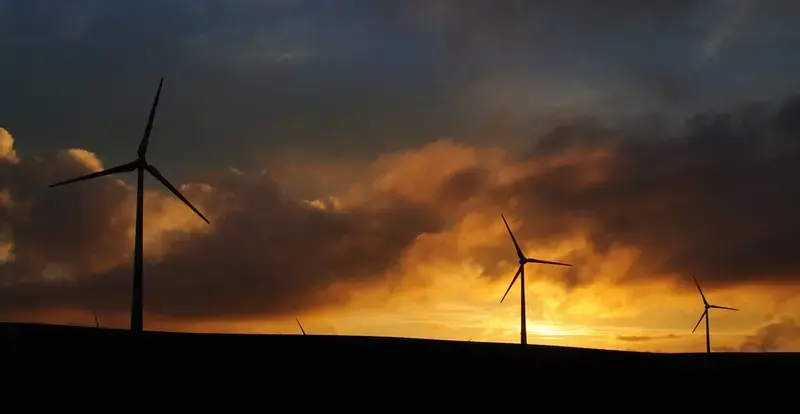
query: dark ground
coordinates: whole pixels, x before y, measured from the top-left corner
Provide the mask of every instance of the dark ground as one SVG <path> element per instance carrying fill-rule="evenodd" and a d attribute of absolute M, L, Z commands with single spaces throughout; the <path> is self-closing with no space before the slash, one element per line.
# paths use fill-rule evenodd
<path fill-rule="evenodd" d="M 378 412 L 417 411 L 429 412 L 478 411 L 505 412 L 510 410 L 572 412 L 594 411 L 633 412 L 699 412 L 702 405 L 717 412 L 723 408 L 753 412 L 796 412 L 800 406 L 800 353 L 657 354 L 543 346 L 367 337 L 337 336 L 196 334 L 147 332 L 135 337 L 127 331 L 50 325 L 0 323 L 0 351 L 8 357 L 5 371 L 25 365 L 41 369 L 58 368 L 61 376 L 68 370 L 78 370 L 80 381 L 91 387 L 132 381 L 123 375 L 131 371 L 156 393 L 188 389 L 216 389 L 215 394 L 202 397 L 218 398 L 234 389 L 243 394 L 232 402 L 257 397 L 288 404 L 335 407 L 342 402 Z"/>

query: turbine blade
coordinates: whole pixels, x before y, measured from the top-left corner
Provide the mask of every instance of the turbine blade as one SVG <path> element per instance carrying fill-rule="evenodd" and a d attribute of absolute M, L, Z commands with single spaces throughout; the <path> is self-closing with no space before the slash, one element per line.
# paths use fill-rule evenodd
<path fill-rule="evenodd" d="M 721 306 L 713 305 L 709 305 L 709 308 L 722 309 L 724 310 L 739 311 L 739 309 L 735 308 Z"/>
<path fill-rule="evenodd" d="M 525 259 L 524 253 L 522 251 L 505 218 L 503 214 L 501 214 L 501 216 L 510 236 L 514 245 L 519 259 Z"/>
<path fill-rule="evenodd" d="M 707 317 L 708 310 L 705 310 L 704 311 L 697 323 L 692 331 L 692 333 L 694 333 L 699 325 L 702 321 L 704 317 Z"/>
<path fill-rule="evenodd" d="M 701 289 L 699 284 L 695 276 L 693 274 L 693 278 L 697 287 L 703 301 L 705 305 L 708 305 L 708 302 L 706 298 L 703 293 L 702 289 Z"/>
<path fill-rule="evenodd" d="M 110 168 L 97 172 L 91 173 L 86 175 L 71 179 L 63 181 L 51 185 L 48 187 L 55 187 L 72 183 L 119 173 L 130 172 L 134 171 L 138 165 L 138 161 L 134 161 L 129 163 Z"/>
<path fill-rule="evenodd" d="M 564 266 L 572 266 L 571 264 L 567 264 L 558 262 L 547 261 L 535 259 L 528 259 L 527 258 L 526 263 L 533 263 L 546 264 Z"/>
<path fill-rule="evenodd" d="M 296 320 L 300 328 L 303 335 L 306 335 L 306 333 L 304 329 L 303 328 L 303 327 L 298 318 L 296 318 Z"/>
<path fill-rule="evenodd" d="M 508 288 L 502 298 L 500 302 L 501 303 L 502 303 L 517 279 L 521 273 L 523 269 L 523 265 L 520 265 Z"/>
<path fill-rule="evenodd" d="M 163 84 L 164 79 L 163 76 L 160 80 L 158 88 L 150 111 L 147 125 L 142 139 L 139 146 L 138 150 L 138 154 L 140 158 L 144 158 L 149 144 L 149 140 L 150 136 L 153 126 L 156 110 L 158 105 Z"/>
<path fill-rule="evenodd" d="M 209 220 L 197 209 L 167 180 L 160 172 L 157 168 L 152 165 L 147 165 L 146 168 L 148 172 L 149 172 L 157 179 L 166 187 L 177 197 L 182 201 L 201 218 L 207 223 L 210 224 Z"/>

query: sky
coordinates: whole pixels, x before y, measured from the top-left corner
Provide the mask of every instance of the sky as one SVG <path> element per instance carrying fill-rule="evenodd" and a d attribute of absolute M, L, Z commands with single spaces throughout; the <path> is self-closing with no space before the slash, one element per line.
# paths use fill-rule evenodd
<path fill-rule="evenodd" d="M 519 342 L 519 286 L 499 303 L 517 266 L 513 245 L 499 216 L 503 213 L 528 256 L 574 264 L 571 268 L 529 265 L 526 273 L 528 343 L 664 352 L 703 351 L 703 330 L 689 334 L 704 308 L 691 276 L 697 277 L 712 304 L 741 308 L 741 312 L 711 311 L 714 351 L 800 351 L 800 260 L 791 247 L 800 245 L 800 79 L 800 4 L 792 0 L 640 1 L 405 0 L 275 1 L 149 0 L 0 0 L 0 320 L 93 325 L 95 312 L 102 326 L 127 328 L 131 285 L 135 176 L 126 175 L 50 189 L 51 183 L 133 160 L 160 76 L 166 79 L 147 157 L 212 221 L 208 226 L 152 179 L 145 180 L 145 329 L 202 332 L 298 333 L 297 316 L 308 333 Z"/>

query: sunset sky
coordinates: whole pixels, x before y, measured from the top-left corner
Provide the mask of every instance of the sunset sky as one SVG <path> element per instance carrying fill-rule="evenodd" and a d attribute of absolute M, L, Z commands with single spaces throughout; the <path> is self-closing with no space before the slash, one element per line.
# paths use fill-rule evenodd
<path fill-rule="evenodd" d="M 50 189 L 51 183 L 133 160 L 160 76 L 166 77 L 148 157 L 211 221 L 210 227 L 150 178 L 146 179 L 145 226 L 145 329 L 208 332 L 297 333 L 296 315 L 308 333 L 393 336 L 501 342 L 519 342 L 519 286 L 499 303 L 517 267 L 515 252 L 499 214 L 504 213 L 528 256 L 574 264 L 573 268 L 527 265 L 528 343 L 668 352 L 703 352 L 703 330 L 690 334 L 704 307 L 691 278 L 695 274 L 712 304 L 742 308 L 741 312 L 711 311 L 712 345 L 716 351 L 800 350 L 800 43 L 800 2 L 793 0 L 514 1 L 510 0 L 226 0 L 0 0 L 0 320 L 93 325 L 93 311 L 103 326 L 126 328 L 129 322 L 135 174 Z"/>

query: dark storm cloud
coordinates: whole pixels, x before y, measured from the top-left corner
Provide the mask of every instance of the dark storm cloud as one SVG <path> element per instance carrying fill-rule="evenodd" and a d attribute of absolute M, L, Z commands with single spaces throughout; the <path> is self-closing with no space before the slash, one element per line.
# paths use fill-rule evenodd
<path fill-rule="evenodd" d="M 123 143 L 140 136 L 149 102 L 159 76 L 166 76 L 165 90 L 156 130 L 160 138 L 157 154 L 184 152 L 186 141 L 194 144 L 190 154 L 174 164 L 175 171 L 198 170 L 200 165 L 239 165 L 258 162 L 241 154 L 290 146 L 314 147 L 330 152 L 372 153 L 410 139 L 416 142 L 445 133 L 449 123 L 447 107 L 428 114 L 441 90 L 425 73 L 427 64 L 414 55 L 414 45 L 374 27 L 372 33 L 360 32 L 362 24 L 350 5 L 281 1 L 264 2 L 110 1 L 86 2 L 86 15 L 68 37 L 64 33 L 79 8 L 44 0 L 12 3 L 5 19 L 15 24 L 0 24 L 0 46 L 6 58 L 0 80 L 2 125 L 28 138 L 32 150 L 51 153 L 63 147 L 64 131 L 70 131 L 69 145 L 92 149 L 112 163 L 125 160 Z M 216 145 L 222 135 L 227 145 Z"/>
<path fill-rule="evenodd" d="M 800 97 L 794 96 L 777 105 L 755 103 L 730 112 L 700 114 L 688 120 L 681 135 L 668 137 L 640 136 L 627 130 L 611 128 L 599 122 L 578 122 L 555 129 L 540 141 L 524 159 L 545 165 L 558 158 L 566 159 L 508 187 L 495 190 L 500 200 L 516 199 L 517 207 L 504 207 L 524 223 L 519 233 L 531 239 L 563 238 L 578 227 L 587 234 L 596 252 L 605 253 L 615 245 L 641 248 L 641 256 L 630 277 L 646 277 L 655 274 L 676 273 L 688 278 L 692 274 L 711 283 L 734 283 L 743 281 L 796 280 L 800 275 L 800 262 L 792 249 L 799 244 L 800 208 L 800 155 Z M 570 284 L 583 282 L 569 277 Z"/>
<path fill-rule="evenodd" d="M 465 2 L 454 0 L 396 0 L 382 3 L 384 7 L 376 7 L 385 17 L 399 22 L 423 24 L 443 37 L 444 46 L 462 50 L 476 46 L 483 40 L 494 42 L 528 42 L 540 40 L 535 35 L 544 34 L 543 30 L 554 31 L 565 30 L 568 25 L 570 30 L 578 28 L 583 34 L 619 28 L 619 24 L 638 24 L 654 17 L 669 19 L 693 13 L 700 2 L 695 0 L 675 1 L 654 1 L 646 3 L 633 0 L 617 0 L 599 3 L 588 0 L 550 1 L 484 0 Z"/>
<path fill-rule="evenodd" d="M 695 18 L 699 24 L 717 21 L 723 22 L 737 11 L 745 10 L 748 17 L 763 23 L 770 22 L 787 23 L 800 12 L 800 8 L 792 0 L 773 0 L 754 2 L 746 0 L 734 1 L 661 0 L 645 2 L 634 0 L 612 0 L 601 3 L 590 0 L 569 0 L 533 1 L 511 0 L 480 0 L 465 2 L 454 0 L 390 0 L 376 5 L 374 10 L 379 10 L 385 18 L 401 21 L 414 18 L 419 23 L 428 23 L 434 28 L 442 29 L 442 34 L 455 36 L 453 40 L 467 38 L 472 34 L 492 34 L 503 40 L 504 34 L 510 37 L 521 34 L 527 28 L 546 28 L 554 31 L 578 29 L 583 34 L 595 34 L 631 26 L 645 26 L 654 23 Z M 691 22 L 681 21 L 682 26 Z"/>
<path fill-rule="evenodd" d="M 151 258 L 145 267 L 146 305 L 148 311 L 169 318 L 232 318 L 283 313 L 327 305 L 348 300 L 340 291 L 326 292 L 331 285 L 369 283 L 382 278 L 419 234 L 441 230 L 441 219 L 429 209 L 388 194 L 373 198 L 371 204 L 327 212 L 286 198 L 276 184 L 265 175 L 249 177 L 233 172 L 216 176 L 208 190 L 195 186 L 183 191 L 212 217 L 213 226 L 210 234 L 191 234 L 179 230 L 165 235 L 170 254 L 160 260 L 153 260 L 154 252 L 145 254 Z M 45 186 L 53 181 L 87 172 L 89 168 L 73 155 L 62 153 L 58 158 L 3 163 L 0 187 L 9 189 L 15 204 L 10 213 L 1 217 L 13 236 L 15 261 L 0 267 L 5 287 L 0 290 L 0 311 L 7 314 L 52 309 L 92 309 L 102 312 L 123 312 L 128 308 L 131 278 L 130 259 L 130 239 L 126 237 L 132 218 L 130 189 L 109 178 L 52 189 Z M 44 269 L 53 263 L 70 270 L 71 276 L 49 281 Z M 148 198 L 147 219 L 158 214 L 159 198 Z"/>
<path fill-rule="evenodd" d="M 0 274 L 3 284 L 23 281 L 31 275 L 40 276 L 50 262 L 70 267 L 77 275 L 92 273 L 116 265 L 115 260 L 121 255 L 127 253 L 127 246 L 120 236 L 130 225 L 133 217 L 128 214 L 120 214 L 120 207 L 127 205 L 129 192 L 121 183 L 111 180 L 104 180 L 93 186 L 79 186 L 68 194 L 51 191 L 46 186 L 60 177 L 79 175 L 90 170 L 80 152 L 77 156 L 65 151 L 54 156 L 43 158 L 23 158 L 15 165 L 0 158 L 0 187 L 10 193 L 10 205 L 5 205 L 0 216 L 1 224 L 8 228 L 17 247 L 13 250 L 15 261 L 13 266 L 0 266 Z M 95 220 L 101 216 L 105 220 Z"/>
<path fill-rule="evenodd" d="M 569 94 L 576 83 L 603 95 L 605 100 L 585 110 L 593 111 L 613 100 L 620 110 L 641 107 L 641 101 L 693 110 L 698 104 L 726 99 L 738 89 L 777 91 L 796 81 L 799 61 L 787 52 L 795 29 L 785 24 L 776 32 L 770 20 L 798 14 L 785 2 L 763 2 L 749 11 L 757 25 L 744 43 L 726 67 L 698 74 L 686 68 L 727 9 L 724 5 L 709 11 L 697 1 L 614 2 L 568 1 L 480 1 L 414 0 L 317 2 L 301 1 L 133 1 L 85 0 L 66 3 L 55 0 L 33 0 L 7 3 L 0 29 L 0 47 L 6 57 L 0 79 L 2 124 L 30 141 L 30 149 L 43 153 L 61 150 L 63 138 L 78 148 L 91 148 L 109 162 L 123 162 L 125 143 L 140 135 L 152 89 L 160 76 L 168 78 L 157 128 L 158 143 L 153 155 L 184 153 L 186 141 L 194 144 L 188 155 L 164 167 L 171 177 L 199 170 L 206 165 L 247 167 L 259 161 L 243 156 L 282 147 L 307 147 L 368 157 L 446 136 L 467 139 L 476 125 L 517 138 L 526 136 L 532 123 L 509 119 L 507 107 L 485 114 L 487 97 L 468 95 L 475 83 L 517 75 L 529 78 L 532 86 L 507 103 L 525 118 Z M 519 88 L 499 85 L 496 93 Z M 736 35 L 738 27 L 724 32 L 726 38 Z M 532 95 L 540 105 L 527 107 Z M 547 81 L 533 82 L 541 74 Z"/>
<path fill-rule="evenodd" d="M 426 209 L 389 196 L 366 206 L 335 212 L 326 212 L 303 206 L 284 198 L 272 182 L 265 177 L 235 189 L 236 199 L 234 203 L 241 208 L 235 213 L 221 218 L 212 236 L 195 240 L 185 240 L 174 245 L 179 254 L 171 256 L 151 269 L 155 297 L 152 309 L 156 312 L 185 317 L 225 315 L 242 316 L 261 314 L 275 314 L 322 305 L 348 299 L 335 294 L 323 295 L 324 288 L 337 283 L 378 281 L 402 256 L 404 251 L 421 233 L 438 231 L 442 226 L 439 219 Z M 194 300 L 183 300 L 186 294 L 194 296 Z M 127 292 L 124 284 L 120 291 Z"/>
<path fill-rule="evenodd" d="M 760 2 L 756 5 L 746 0 L 739 2 L 707 2 L 694 0 L 658 1 L 613 0 L 600 3 L 589 0 L 548 1 L 482 0 L 466 2 L 454 0 L 399 0 L 384 2 L 372 9 L 379 17 L 397 24 L 413 25 L 434 35 L 447 58 L 468 59 L 471 65 L 479 65 L 481 60 L 490 59 L 481 65 L 505 64 L 525 62 L 533 56 L 540 66 L 560 58 L 555 55 L 584 54 L 622 63 L 624 53 L 650 53 L 654 49 L 661 53 L 661 59 L 675 59 L 675 44 L 701 48 L 712 39 L 717 48 L 734 35 L 744 19 L 757 19 L 759 24 L 765 25 L 786 20 L 786 14 L 798 16 L 799 10 L 786 0 Z M 740 3 L 750 7 L 741 7 Z"/>

